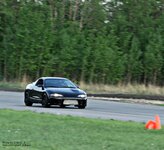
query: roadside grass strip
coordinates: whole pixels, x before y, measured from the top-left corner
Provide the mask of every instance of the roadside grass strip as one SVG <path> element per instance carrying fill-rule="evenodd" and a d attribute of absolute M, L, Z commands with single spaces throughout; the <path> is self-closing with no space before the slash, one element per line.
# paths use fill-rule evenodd
<path fill-rule="evenodd" d="M 97 84 L 87 84 L 84 82 L 80 82 L 79 84 L 80 88 L 84 90 L 88 93 L 97 94 L 110 94 L 108 93 L 115 94 L 129 94 L 146 95 L 156 95 L 160 96 L 164 95 L 164 87 L 152 85 L 151 84 L 147 86 L 143 84 L 125 84 L 127 85 L 121 84 L 115 85 Z M 32 81 L 25 82 L 13 81 L 8 82 L 0 81 L 0 89 L 3 90 L 20 91 L 24 91 L 25 88 L 27 84 L 28 84 Z"/>
<path fill-rule="evenodd" d="M 127 122 L 111 120 L 90 119 L 78 117 L 66 116 L 55 115 L 44 113 L 38 113 L 27 111 L 19 111 L 9 110 L 3 109 L 5 110 L 0 110 L 0 150 L 6 149 L 13 150 L 27 150 L 25 149 L 33 150 L 164 150 L 164 127 L 160 130 L 145 130 L 145 123 Z"/>

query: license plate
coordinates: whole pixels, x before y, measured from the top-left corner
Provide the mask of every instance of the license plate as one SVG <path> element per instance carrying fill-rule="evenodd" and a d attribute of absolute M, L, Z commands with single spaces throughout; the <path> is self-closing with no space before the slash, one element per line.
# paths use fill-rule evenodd
<path fill-rule="evenodd" d="M 64 104 L 67 105 L 78 105 L 78 101 L 76 100 L 64 100 Z"/>

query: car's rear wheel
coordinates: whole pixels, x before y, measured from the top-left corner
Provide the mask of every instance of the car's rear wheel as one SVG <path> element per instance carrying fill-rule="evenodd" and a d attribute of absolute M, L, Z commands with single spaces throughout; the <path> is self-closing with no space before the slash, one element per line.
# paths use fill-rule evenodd
<path fill-rule="evenodd" d="M 46 107 L 50 107 L 49 101 L 46 93 L 44 93 L 42 99 L 42 106 L 48 108 Z"/>
<path fill-rule="evenodd" d="M 26 106 L 32 106 L 33 103 L 30 101 L 29 92 L 27 91 L 25 91 L 25 95 L 24 102 Z"/>

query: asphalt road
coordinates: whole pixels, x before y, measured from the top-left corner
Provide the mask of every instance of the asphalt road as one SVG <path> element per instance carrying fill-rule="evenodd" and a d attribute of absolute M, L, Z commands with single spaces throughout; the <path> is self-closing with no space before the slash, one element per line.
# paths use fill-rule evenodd
<path fill-rule="evenodd" d="M 68 115 L 85 117 L 90 118 L 112 119 L 127 121 L 146 122 L 151 119 L 152 121 L 157 113 L 159 115 L 161 119 L 161 123 L 164 124 L 164 106 L 158 106 L 146 104 L 139 104 L 125 103 L 108 101 L 104 101 L 91 99 L 89 97 L 88 102 L 88 106 L 84 109 L 78 109 L 73 107 L 61 108 L 60 108 L 56 106 L 51 106 L 51 108 L 44 108 L 39 104 L 35 104 L 31 107 L 29 107 L 25 106 L 23 101 L 24 97 L 22 92 L 12 92 L 0 91 L 0 109 L 9 108 L 7 109 L 22 110 L 30 110 L 36 112 L 40 112 L 38 113 L 44 112 L 61 115 Z"/>

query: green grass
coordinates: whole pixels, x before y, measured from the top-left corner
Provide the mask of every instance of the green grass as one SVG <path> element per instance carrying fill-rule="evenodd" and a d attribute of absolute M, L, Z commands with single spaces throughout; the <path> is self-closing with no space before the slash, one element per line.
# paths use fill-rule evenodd
<path fill-rule="evenodd" d="M 155 104 L 158 106 L 164 106 L 164 104 Z"/>
<path fill-rule="evenodd" d="M 42 113 L 42 114 L 26 111 L 0 110 L 0 150 L 6 149 L 13 150 L 25 149 L 36 150 L 164 150 L 164 129 L 158 130 L 159 131 L 145 130 L 144 128 L 144 124 L 140 123 L 128 122 L 124 122 L 111 120 L 89 119 L 76 117 L 66 116 L 61 116 Z M 30 145 L 28 146 L 3 146 L 3 142 L 15 142 L 20 142 Z"/>
<path fill-rule="evenodd" d="M 0 89 L 4 89 L 13 90 L 24 90 L 26 86 L 26 83 L 20 82 L 2 82 L 1 80 L 0 85 Z"/>

